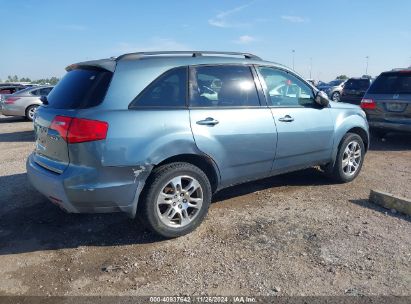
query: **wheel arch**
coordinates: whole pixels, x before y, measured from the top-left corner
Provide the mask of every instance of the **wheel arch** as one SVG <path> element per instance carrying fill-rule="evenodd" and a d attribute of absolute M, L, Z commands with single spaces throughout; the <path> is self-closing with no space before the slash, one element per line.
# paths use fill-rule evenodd
<path fill-rule="evenodd" d="M 212 158 L 205 154 L 201 155 L 197 154 L 180 154 L 173 156 L 169 157 L 156 164 L 155 164 L 154 168 L 162 166 L 170 163 L 177 162 L 184 162 L 189 163 L 201 169 L 205 173 L 208 178 L 210 182 L 213 193 L 217 191 L 219 185 L 220 179 L 220 175 L 219 170 L 216 164 Z"/>
<path fill-rule="evenodd" d="M 365 148 L 365 152 L 367 152 L 369 147 L 369 136 L 368 125 L 366 119 L 357 113 L 341 113 L 335 118 L 336 122 L 335 131 L 334 135 L 335 137 L 332 154 L 332 165 L 335 161 L 344 136 L 348 133 L 352 133 L 357 134 L 360 136 L 364 143 Z"/>
<path fill-rule="evenodd" d="M 29 108 L 32 107 L 39 107 L 40 105 L 35 103 L 31 103 L 29 104 L 25 107 L 24 112 L 24 113 L 27 118 Z"/>
<path fill-rule="evenodd" d="M 353 133 L 359 135 L 363 141 L 364 142 L 365 152 L 367 152 L 369 147 L 369 138 L 368 134 L 363 128 L 359 127 L 355 127 L 350 129 L 344 134 L 351 133 Z M 341 139 L 339 144 L 341 144 Z"/>

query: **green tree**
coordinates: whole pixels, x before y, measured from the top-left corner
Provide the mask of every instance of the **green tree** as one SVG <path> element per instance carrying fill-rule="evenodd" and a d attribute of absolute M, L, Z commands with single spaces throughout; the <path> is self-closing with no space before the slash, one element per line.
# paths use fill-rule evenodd
<path fill-rule="evenodd" d="M 56 85 L 60 79 L 56 77 L 51 77 L 49 80 L 50 85 Z"/>
<path fill-rule="evenodd" d="M 348 77 L 345 75 L 340 75 L 336 77 L 336 79 L 341 80 L 345 80 L 349 78 L 350 77 Z"/>

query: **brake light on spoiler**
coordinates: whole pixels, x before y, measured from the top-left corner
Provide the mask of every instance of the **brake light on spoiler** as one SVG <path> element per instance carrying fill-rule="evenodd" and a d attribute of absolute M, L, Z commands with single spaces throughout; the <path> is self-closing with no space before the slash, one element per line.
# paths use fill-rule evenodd
<path fill-rule="evenodd" d="M 106 122 L 94 120 L 79 118 L 75 118 L 64 116 L 56 116 L 51 123 L 50 128 L 58 132 L 61 137 L 68 143 L 77 143 L 94 141 L 106 139 L 108 128 L 108 123 Z"/>

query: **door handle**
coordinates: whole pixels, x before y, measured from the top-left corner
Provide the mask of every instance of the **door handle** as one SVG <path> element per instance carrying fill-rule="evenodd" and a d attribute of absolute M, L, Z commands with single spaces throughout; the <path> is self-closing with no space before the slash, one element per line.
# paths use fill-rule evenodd
<path fill-rule="evenodd" d="M 286 122 L 290 122 L 294 121 L 294 117 L 293 119 L 290 115 L 285 115 L 285 116 L 278 119 L 279 121 Z"/>
<path fill-rule="evenodd" d="M 196 123 L 200 125 L 206 125 L 213 126 L 219 123 L 219 121 L 214 119 L 215 118 L 209 117 L 205 118 L 207 119 L 197 121 Z"/>

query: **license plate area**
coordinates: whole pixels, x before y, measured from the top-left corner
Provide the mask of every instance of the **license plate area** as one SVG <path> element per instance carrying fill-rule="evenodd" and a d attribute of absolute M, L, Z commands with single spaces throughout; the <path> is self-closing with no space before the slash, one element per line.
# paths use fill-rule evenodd
<path fill-rule="evenodd" d="M 402 112 L 406 109 L 407 105 L 406 103 L 393 103 L 389 102 L 391 103 L 385 103 L 385 107 L 387 111 L 394 112 Z"/>

